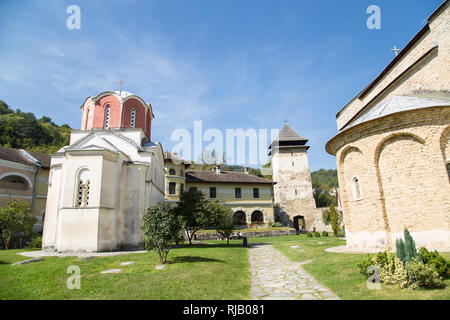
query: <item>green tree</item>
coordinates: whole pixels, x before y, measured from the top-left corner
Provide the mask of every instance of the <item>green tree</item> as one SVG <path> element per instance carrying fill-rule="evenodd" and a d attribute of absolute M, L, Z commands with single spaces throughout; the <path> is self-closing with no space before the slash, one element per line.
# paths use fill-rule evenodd
<path fill-rule="evenodd" d="M 18 236 L 20 240 L 26 235 L 32 232 L 32 227 L 36 221 L 36 218 L 31 215 L 31 207 L 30 203 L 26 201 L 10 200 L 5 205 L 0 207 L 0 230 L 3 240 L 5 249 L 8 250 L 9 248 L 10 241 L 13 236 Z"/>
<path fill-rule="evenodd" d="M 206 201 L 202 192 L 198 191 L 190 190 L 185 192 L 180 196 L 180 200 L 175 208 L 175 211 L 178 216 L 181 216 L 184 222 L 184 229 L 189 241 L 189 245 L 192 245 L 192 240 L 196 232 L 201 229 L 207 226 L 212 225 L 213 220 L 208 210 L 205 210 L 205 205 Z"/>
<path fill-rule="evenodd" d="M 148 209 L 147 213 L 144 216 L 144 221 L 142 229 L 143 229 L 145 246 L 146 250 L 153 250 L 157 252 L 159 257 L 160 263 L 165 264 L 167 260 L 168 253 L 173 245 L 181 243 L 183 240 L 183 223 L 182 218 L 176 215 L 168 203 L 158 203 L 158 204 Z"/>
<path fill-rule="evenodd" d="M 207 211 L 209 216 L 213 219 L 216 230 L 220 235 L 226 239 L 228 245 L 231 236 L 236 226 L 236 222 L 233 217 L 233 213 L 231 208 L 222 205 L 219 201 L 215 200 L 213 201 L 206 201 L 205 206 L 205 211 Z"/>
<path fill-rule="evenodd" d="M 330 216 L 330 222 L 332 226 L 333 233 L 336 238 L 339 234 L 341 219 L 339 212 L 335 208 L 334 204 L 331 204 L 329 208 Z"/>

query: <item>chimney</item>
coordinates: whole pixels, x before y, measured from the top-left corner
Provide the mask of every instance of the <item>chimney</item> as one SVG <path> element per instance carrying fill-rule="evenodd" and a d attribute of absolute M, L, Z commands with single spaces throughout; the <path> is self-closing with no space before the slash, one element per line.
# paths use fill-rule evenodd
<path fill-rule="evenodd" d="M 248 174 L 248 170 L 249 168 L 248 167 L 244 167 L 244 173 Z"/>
<path fill-rule="evenodd" d="M 220 170 L 220 165 L 217 165 L 213 168 L 215 168 L 215 172 L 216 174 L 220 174 L 221 173 Z"/>

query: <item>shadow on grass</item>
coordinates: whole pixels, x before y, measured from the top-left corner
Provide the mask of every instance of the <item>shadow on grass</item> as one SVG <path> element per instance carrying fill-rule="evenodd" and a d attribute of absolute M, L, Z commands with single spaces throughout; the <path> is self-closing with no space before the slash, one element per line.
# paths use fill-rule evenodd
<path fill-rule="evenodd" d="M 191 248 L 228 248 L 239 247 L 243 247 L 242 243 L 231 243 L 228 245 L 225 243 L 221 244 L 223 243 L 195 243 L 197 244 L 192 244 L 191 246 L 187 244 L 182 246 L 182 248 L 186 249 Z"/>
<path fill-rule="evenodd" d="M 168 264 L 177 263 L 181 263 L 186 262 L 190 263 L 197 262 L 213 262 L 224 263 L 224 261 L 223 260 L 208 258 L 196 256 L 179 256 L 171 258 L 168 262 Z"/>

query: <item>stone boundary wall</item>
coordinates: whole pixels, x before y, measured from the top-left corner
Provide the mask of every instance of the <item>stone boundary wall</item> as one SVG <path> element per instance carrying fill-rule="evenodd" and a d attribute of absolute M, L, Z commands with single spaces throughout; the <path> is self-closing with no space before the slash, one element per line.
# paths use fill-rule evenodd
<path fill-rule="evenodd" d="M 285 236 L 290 235 L 295 235 L 296 233 L 295 229 L 290 229 L 292 230 L 282 230 L 264 231 L 242 232 L 243 236 L 248 238 L 267 237 Z M 215 233 L 196 233 L 195 236 L 196 240 L 216 240 L 221 237 L 219 234 Z"/>

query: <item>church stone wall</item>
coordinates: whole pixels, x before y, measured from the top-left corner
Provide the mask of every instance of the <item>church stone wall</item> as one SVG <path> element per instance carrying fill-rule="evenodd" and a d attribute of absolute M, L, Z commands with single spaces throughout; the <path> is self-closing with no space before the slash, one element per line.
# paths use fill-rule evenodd
<path fill-rule="evenodd" d="M 397 84 L 385 94 L 381 97 L 377 97 L 371 104 L 376 104 L 394 95 L 408 94 L 414 91 L 448 91 L 450 87 L 450 57 L 447 52 L 450 52 L 450 39 L 448 35 L 450 30 L 450 10 L 448 6 L 440 10 L 443 10 L 442 14 L 436 16 L 429 21 L 429 29 L 415 44 L 404 57 L 402 57 L 370 91 L 370 92 L 361 99 L 355 98 L 338 113 L 337 120 L 338 130 L 341 130 L 346 123 L 381 92 L 385 89 L 400 75 L 435 45 L 439 45 L 437 51 L 423 61 L 419 69 L 410 71 L 411 74 L 406 74 L 404 79 L 400 79 L 401 84 Z"/>
<path fill-rule="evenodd" d="M 432 249 L 450 250 L 450 185 L 446 166 L 448 162 L 447 147 L 449 143 L 450 107 L 437 107 L 405 112 L 384 117 L 350 129 L 336 143 L 338 171 L 344 212 L 344 223 L 346 227 L 347 245 L 351 247 L 382 249 L 386 246 L 394 247 L 396 238 L 401 236 L 405 227 L 410 230 L 418 246 L 426 246 Z M 362 197 L 359 201 L 353 197 L 352 178 L 358 175 L 361 186 Z"/>

